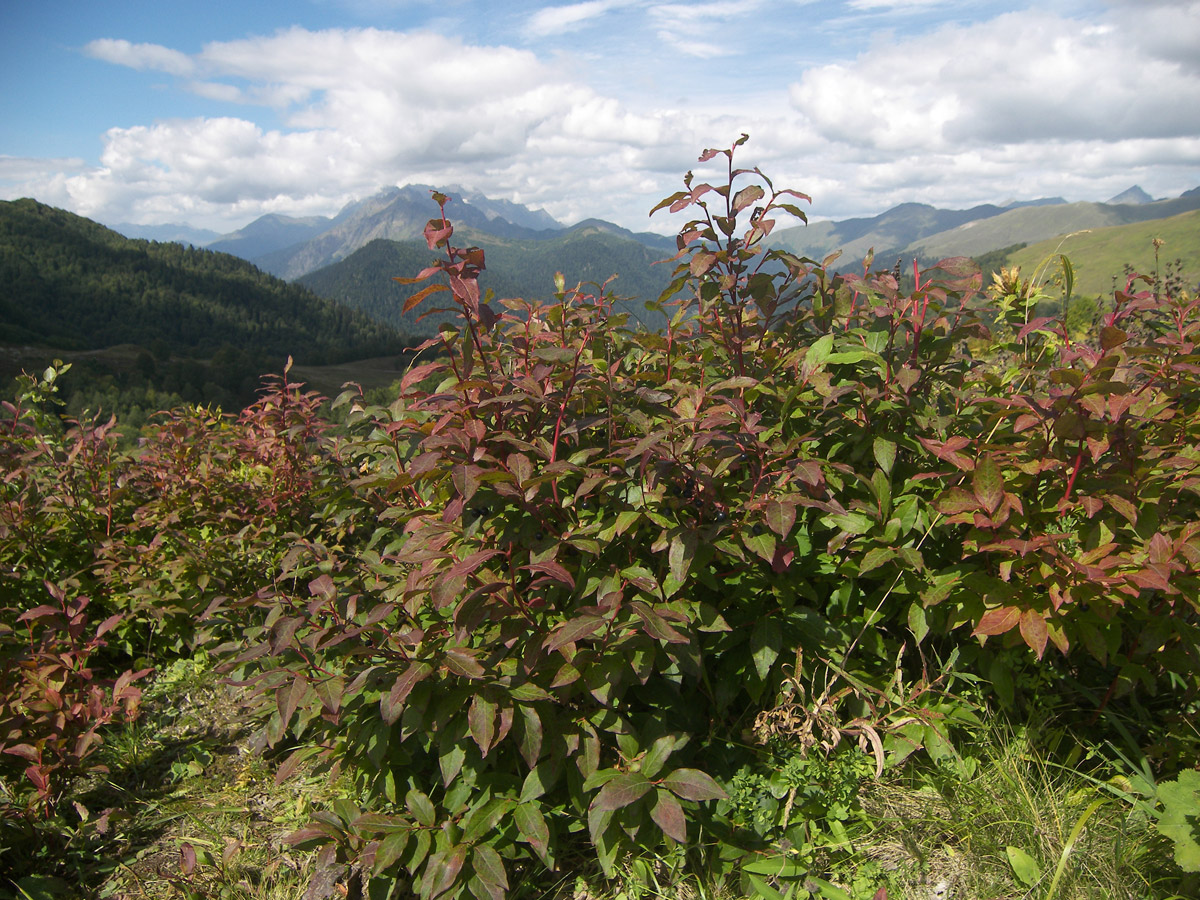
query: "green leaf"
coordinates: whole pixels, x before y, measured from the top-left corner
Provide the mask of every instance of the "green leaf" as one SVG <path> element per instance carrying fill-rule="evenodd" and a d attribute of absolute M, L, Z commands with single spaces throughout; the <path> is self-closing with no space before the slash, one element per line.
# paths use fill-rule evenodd
<path fill-rule="evenodd" d="M 750 640 L 750 648 L 753 661 L 760 680 L 766 681 L 768 675 L 773 664 L 779 656 L 782 645 L 782 634 L 780 626 L 776 618 L 769 615 L 759 619 L 754 628 Z"/>
<path fill-rule="evenodd" d="M 908 612 L 908 625 L 918 644 L 920 644 L 928 633 L 929 629 L 926 618 L 925 608 L 918 601 L 914 601 L 910 606 Z"/>
<path fill-rule="evenodd" d="M 472 867 L 477 876 L 484 882 L 507 890 L 509 885 L 502 859 L 493 848 L 485 844 L 478 844 L 474 848 L 471 858 Z"/>
<path fill-rule="evenodd" d="M 750 185 L 738 191 L 733 200 L 732 207 L 732 211 L 735 215 L 765 196 L 763 188 L 757 185 Z"/>
<path fill-rule="evenodd" d="M 1163 804 L 1164 810 L 1158 824 L 1159 831 L 1173 841 L 1175 861 L 1185 872 L 1200 872 L 1200 770 L 1183 770 L 1175 780 L 1161 782 L 1156 789 L 1158 800 Z"/>
<path fill-rule="evenodd" d="M 802 382 L 808 382 L 812 375 L 825 364 L 832 351 L 834 338 L 832 334 L 825 334 L 808 347 L 802 363 L 800 373 Z"/>
<path fill-rule="evenodd" d="M 406 805 L 409 811 L 419 823 L 427 827 L 432 827 L 436 822 L 436 813 L 430 798 L 423 792 L 413 787 L 406 796 Z"/>
<path fill-rule="evenodd" d="M 514 819 L 519 833 L 524 841 L 531 846 L 546 866 L 552 868 L 553 862 L 549 849 L 549 841 L 550 833 L 544 817 L 538 805 L 527 802 L 519 805 L 514 812 Z"/>
<path fill-rule="evenodd" d="M 878 568 L 897 556 L 897 551 L 891 548 L 874 547 L 865 554 L 859 567 L 859 574 L 865 574 Z"/>
<path fill-rule="evenodd" d="M 894 466 L 897 455 L 897 445 L 894 441 L 881 437 L 876 437 L 873 442 L 873 452 L 876 460 L 880 467 L 885 473 L 890 474 Z"/>
<path fill-rule="evenodd" d="M 981 459 L 977 460 L 972 477 L 972 489 L 975 497 L 982 506 L 990 513 L 994 513 L 998 508 L 1003 500 L 1004 494 L 1004 479 L 1000 468 L 994 457 L 990 454 L 985 454 Z"/>
<path fill-rule="evenodd" d="M 396 863 L 402 856 L 409 842 L 410 836 L 407 830 L 394 832 L 386 836 L 378 845 L 376 851 L 373 871 L 376 875 Z"/>
<path fill-rule="evenodd" d="M 694 531 L 682 531 L 677 533 L 672 537 L 668 553 L 669 569 L 671 574 L 679 583 L 683 584 L 694 557 L 697 544 L 697 538 Z"/>
<path fill-rule="evenodd" d="M 496 705 L 478 693 L 472 696 L 468 712 L 468 721 L 471 735 L 485 758 L 495 740 L 495 721 Z"/>
<path fill-rule="evenodd" d="M 1006 847 L 1006 853 L 1014 874 L 1021 883 L 1028 887 L 1036 886 L 1041 877 L 1041 871 L 1039 865 L 1030 855 L 1020 848 L 1011 845 Z"/>
<path fill-rule="evenodd" d="M 773 562 L 776 549 L 776 540 L 773 534 L 766 532 L 759 534 L 743 531 L 740 536 L 743 543 L 747 548 L 768 563 Z"/>

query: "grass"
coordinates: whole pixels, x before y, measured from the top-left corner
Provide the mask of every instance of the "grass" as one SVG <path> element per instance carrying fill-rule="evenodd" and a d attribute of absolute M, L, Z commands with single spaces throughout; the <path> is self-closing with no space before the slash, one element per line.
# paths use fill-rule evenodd
<path fill-rule="evenodd" d="M 1151 808 L 1116 788 L 1119 777 L 1097 768 L 1094 774 L 1052 762 L 1045 750 L 1037 747 L 1028 732 L 994 724 L 973 751 L 977 753 L 974 774 L 929 770 L 871 788 L 864 802 L 880 827 L 865 843 L 865 855 L 881 857 L 900 871 L 907 867 L 903 896 L 907 897 L 1028 898 L 1051 900 L 1134 900 L 1172 895 L 1181 881 L 1169 860 L 1170 850 L 1156 832 Z M 1099 774 L 1115 779 L 1109 791 Z M 915 883 L 911 873 L 923 874 Z"/>
<path fill-rule="evenodd" d="M 1155 257 L 1154 238 L 1164 241 L 1159 253 L 1163 275 L 1167 263 L 1179 259 L 1193 261 L 1180 272 L 1188 284 L 1195 286 L 1200 277 L 1200 270 L 1194 261 L 1200 260 L 1200 209 L 1169 218 L 1085 231 L 1032 244 L 1009 256 L 1007 266 L 1019 265 L 1025 277 L 1031 276 L 1047 257 L 1065 254 L 1070 258 L 1075 271 L 1075 297 L 1100 296 L 1111 299 L 1114 277 L 1118 288 L 1124 289 L 1123 265 L 1130 264 L 1136 272 L 1155 276 Z M 1139 284 L 1138 291 L 1146 286 Z"/>
<path fill-rule="evenodd" d="M 75 784 L 55 847 L 25 847 L 23 856 L 1 855 L 0 898 L 19 900 L 95 897 L 122 900 L 294 900 L 304 895 L 314 868 L 313 854 L 292 850 L 282 838 L 339 795 L 342 784 L 304 769 L 281 785 L 274 783 L 278 760 L 253 750 L 255 726 L 203 657 L 174 663 L 146 690 L 144 718 L 109 734 L 102 755 L 111 773 Z M 860 786 L 861 814 L 844 820 L 848 840 L 841 849 L 818 857 L 828 888 L 809 893 L 797 882 L 790 896 L 874 900 L 885 887 L 888 900 L 1157 900 L 1200 895 L 1200 880 L 1183 878 L 1172 862 L 1170 843 L 1156 833 L 1153 804 L 1131 789 L 1129 775 L 1094 752 L 1077 751 L 1064 762 L 1044 744 L 1058 733 L 1046 728 L 1014 728 L 995 721 L 980 732 L 974 744 L 960 748 L 967 763 L 961 766 L 910 765 Z M 690 870 L 682 852 L 674 858 L 625 860 L 616 879 L 607 883 L 585 871 L 565 872 L 542 888 L 525 887 L 520 896 L 549 896 L 565 900 L 740 900 L 737 879 L 717 880 L 710 872 Z M 344 885 L 334 885 L 334 898 L 348 896 Z M 784 897 L 789 885 L 775 883 Z"/>

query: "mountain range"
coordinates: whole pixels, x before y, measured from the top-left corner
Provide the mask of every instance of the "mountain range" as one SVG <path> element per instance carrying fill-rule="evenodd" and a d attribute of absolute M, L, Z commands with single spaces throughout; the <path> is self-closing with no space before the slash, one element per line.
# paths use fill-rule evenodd
<path fill-rule="evenodd" d="M 1060 197 L 982 205 L 963 210 L 943 209 L 920 203 L 904 203 L 877 215 L 780 229 L 772 235 L 771 245 L 819 260 L 840 250 L 842 266 L 856 265 L 872 248 L 880 262 L 893 255 L 927 260 L 958 255 L 978 255 L 1020 243 L 1028 244 L 1080 230 L 1159 219 L 1200 208 L 1200 187 L 1172 199 L 1155 200 L 1136 184 L 1102 203 L 1084 202 L 1069 203 Z M 437 213 L 429 186 L 388 187 L 368 198 L 347 205 L 336 216 L 296 218 L 275 214 L 263 216 L 236 232 L 203 242 L 208 249 L 234 254 L 285 280 L 296 280 L 343 261 L 375 240 L 419 241 L 426 222 Z M 651 233 L 635 233 L 598 219 L 590 219 L 567 228 L 546 213 L 506 200 L 494 200 L 480 193 L 449 188 L 447 214 L 462 236 L 480 244 L 503 239 L 536 255 L 538 245 L 576 232 L 606 233 L 616 239 L 637 243 L 666 257 L 675 253 L 674 239 Z M 187 226 L 157 226 L 161 235 L 178 234 Z M 121 226 L 146 236 L 151 236 L 148 227 Z M 328 286 L 329 277 L 318 280 Z M 604 258 L 595 261 L 603 268 Z"/>

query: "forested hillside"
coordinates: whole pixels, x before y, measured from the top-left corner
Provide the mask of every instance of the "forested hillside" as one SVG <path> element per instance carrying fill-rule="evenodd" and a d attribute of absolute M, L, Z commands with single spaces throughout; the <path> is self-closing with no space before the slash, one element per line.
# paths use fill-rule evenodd
<path fill-rule="evenodd" d="M 0 282 L 6 289 L 0 297 L 0 341 L 34 343 L 65 349 L 96 349 L 118 344 L 136 344 L 176 354 L 209 357 L 227 344 L 251 354 L 322 363 L 399 351 L 404 343 L 394 331 L 364 316 L 266 274 L 238 257 L 173 244 L 130 240 L 87 219 L 29 200 L 0 203 Z"/>
<path fill-rule="evenodd" d="M 662 315 L 645 310 L 644 300 L 657 298 L 669 281 L 670 268 L 654 264 L 669 254 L 607 230 L 601 224 L 584 222 L 549 240 L 525 240 L 501 238 L 463 228 L 462 239 L 484 249 L 487 268 L 480 281 L 482 290 L 492 290 L 497 297 L 518 297 L 534 300 L 548 300 L 553 293 L 555 272 L 562 272 L 569 286 L 581 282 L 602 282 L 614 274 L 620 275 L 611 287 L 618 297 L 639 297 L 638 301 L 619 304 L 636 320 L 652 326 L 664 324 Z M 431 335 L 452 315 L 433 315 L 417 320 L 437 304 L 428 304 L 404 313 L 404 302 L 421 287 L 396 283 L 394 276 L 413 276 L 428 265 L 432 255 L 423 240 L 403 241 L 374 240 L 342 261 L 297 279 L 300 285 L 405 333 Z"/>

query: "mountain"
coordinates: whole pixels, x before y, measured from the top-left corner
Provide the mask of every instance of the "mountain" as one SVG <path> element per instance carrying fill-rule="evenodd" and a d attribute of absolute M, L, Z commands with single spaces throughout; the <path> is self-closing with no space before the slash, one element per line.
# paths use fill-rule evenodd
<path fill-rule="evenodd" d="M 301 242 L 253 257 L 252 261 L 264 269 L 286 279 L 292 280 L 343 259 L 374 239 L 407 240 L 419 238 L 427 222 L 438 213 L 430 195 L 432 188 L 420 185 L 409 185 L 402 188 L 388 188 L 343 210 L 325 229 Z M 457 228 L 472 228 L 486 234 L 508 238 L 540 239 L 558 233 L 562 228 L 549 217 L 503 201 L 492 201 L 478 194 L 465 197 L 460 193 L 444 191 L 451 199 L 447 206 L 447 214 Z M 541 229 L 516 224 L 501 214 L 505 213 L 528 223 L 554 223 L 548 227 Z"/>
<path fill-rule="evenodd" d="M 334 219 L 319 216 L 298 218 L 268 213 L 238 231 L 222 236 L 208 244 L 208 249 L 232 254 L 248 260 L 303 242 L 317 236 L 330 226 Z"/>
<path fill-rule="evenodd" d="M 554 290 L 554 274 L 561 271 L 570 287 L 579 282 L 601 282 L 619 273 L 610 288 L 617 296 L 634 299 L 617 305 L 634 319 L 657 328 L 665 322 L 663 315 L 645 310 L 644 302 L 657 299 L 670 280 L 671 266 L 654 264 L 675 249 L 672 241 L 667 252 L 653 250 L 609 223 L 589 221 L 540 239 L 497 237 L 467 228 L 455 235 L 485 251 L 486 269 L 480 279 L 481 289 L 493 291 L 497 298 L 518 297 L 533 300 L 549 300 Z M 441 322 L 453 318 L 453 314 L 424 316 L 431 310 L 446 303 L 445 294 L 434 295 L 409 313 L 402 312 L 405 300 L 426 285 L 398 285 L 393 276 L 412 276 L 430 264 L 437 254 L 429 250 L 424 240 L 397 241 L 376 239 L 334 264 L 300 277 L 297 282 L 318 294 L 359 311 L 407 334 L 433 335 Z"/>
<path fill-rule="evenodd" d="M 1140 204 L 1107 204 L 1082 202 L 1043 207 L 1028 207 L 1006 211 L 999 215 L 966 223 L 950 230 L 924 236 L 901 248 L 901 255 L 933 260 L 951 256 L 977 256 L 986 252 L 1020 243 L 1031 244 L 1088 229 L 1102 228 L 1166 218 L 1200 208 L 1200 193 L 1190 192 L 1175 199 L 1154 201 Z"/>
<path fill-rule="evenodd" d="M 127 343 L 159 348 L 154 355 L 175 354 L 204 357 L 229 346 L 251 356 L 270 357 L 281 363 L 289 355 L 312 364 L 398 352 L 405 342 L 391 329 L 296 285 L 273 278 L 236 256 L 181 245 L 131 240 L 88 219 L 27 199 L 0 203 L 0 300 L 0 343 L 34 343 L 80 351 Z"/>
<path fill-rule="evenodd" d="M 1104 202 L 1108 204 L 1133 204 L 1138 205 L 1153 202 L 1154 198 L 1147 193 L 1138 185 L 1134 185 Z"/>
<path fill-rule="evenodd" d="M 512 224 L 535 231 L 552 231 L 561 230 L 563 226 L 542 209 L 531 210 L 524 206 L 507 200 L 492 200 L 478 191 L 464 192 L 462 188 L 455 186 L 449 189 L 464 202 L 481 211 L 491 220 L 500 219 Z"/>
<path fill-rule="evenodd" d="M 158 225 L 146 225 L 126 223 L 120 223 L 109 226 L 113 230 L 130 239 L 141 239 L 165 242 L 175 242 L 203 246 L 222 237 L 218 232 L 177 223 Z"/>
<path fill-rule="evenodd" d="M 946 210 L 919 203 L 904 203 L 874 217 L 848 219 L 835 222 L 828 221 L 782 230 L 773 235 L 770 245 L 817 259 L 839 250 L 843 253 L 842 265 L 857 263 L 873 248 L 879 253 L 879 259 L 926 236 L 1004 214 L 1005 208 L 993 205 L 984 205 L 965 210 Z"/>

